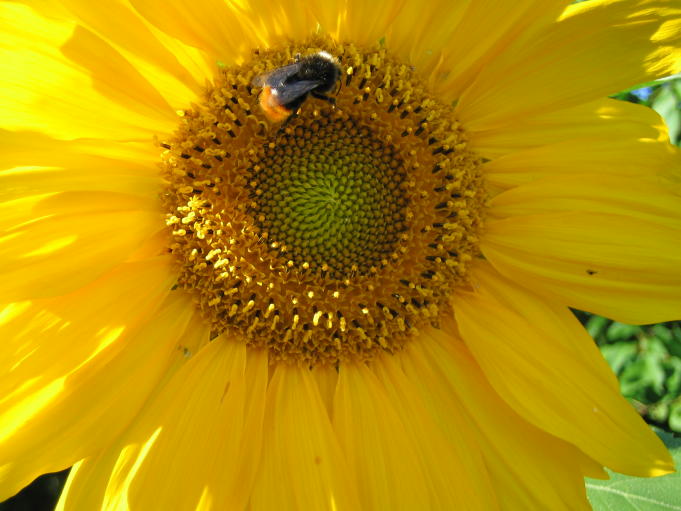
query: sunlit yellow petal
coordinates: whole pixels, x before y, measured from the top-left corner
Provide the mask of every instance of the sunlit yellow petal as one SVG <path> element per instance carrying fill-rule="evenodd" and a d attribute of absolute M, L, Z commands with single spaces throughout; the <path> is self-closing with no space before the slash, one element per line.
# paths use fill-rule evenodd
<path fill-rule="evenodd" d="M 524 0 L 520 1 L 505 0 L 496 2 L 476 1 L 469 2 L 465 13 L 454 27 L 446 45 L 440 50 L 442 54 L 440 66 L 436 68 L 430 83 L 447 102 L 457 100 L 465 89 L 473 83 L 480 72 L 500 60 L 505 53 L 513 50 L 513 44 L 523 46 L 531 35 L 552 25 L 568 2 L 564 0 Z M 442 23 L 449 24 L 449 18 L 442 16 Z"/>
<path fill-rule="evenodd" d="M 344 364 L 339 369 L 339 375 L 334 404 L 334 428 L 348 460 L 349 468 L 354 475 L 362 506 L 368 509 L 384 508 L 405 510 L 421 507 L 429 508 L 433 506 L 424 475 L 426 469 L 418 457 L 413 441 L 376 376 L 366 366 L 359 364 Z"/>
<path fill-rule="evenodd" d="M 333 367 L 320 367 L 313 370 L 313 376 L 315 377 L 320 393 L 320 395 L 325 405 L 330 416 L 332 417 L 333 403 L 338 377 L 338 371 Z"/>
<path fill-rule="evenodd" d="M 503 189 L 539 179 L 562 174 L 571 174 L 584 175 L 590 172 L 594 175 L 608 174 L 612 176 L 645 175 L 651 177 L 666 174 L 675 167 L 681 168 L 681 152 L 666 142 L 652 140 L 619 136 L 613 139 L 577 138 L 567 141 L 509 154 L 485 164 L 485 173 L 489 183 Z M 579 188 L 589 191 L 587 184 L 582 184 Z M 633 180 L 624 178 L 628 185 Z"/>
<path fill-rule="evenodd" d="M 473 132 L 507 125 L 517 119 L 549 110 L 561 109 L 596 99 L 640 83 L 676 73 L 681 69 L 681 8 L 672 0 L 600 0 L 574 4 L 565 11 L 560 22 L 549 25 L 546 31 L 511 48 L 485 68 L 460 98 L 457 109 L 462 120 Z"/>
<path fill-rule="evenodd" d="M 102 167 L 106 170 L 113 165 L 119 166 L 121 174 L 128 171 L 140 178 L 140 184 L 153 176 L 158 184 L 159 178 L 158 173 L 153 168 L 157 163 L 159 153 L 158 148 L 151 146 L 148 141 L 116 141 L 105 139 L 60 140 L 35 131 L 12 131 L 1 129 L 0 134 L 0 149 L 3 155 L 0 166 L 3 170 L 15 167 L 40 167 L 68 169 L 80 166 L 89 168 L 94 180 L 97 176 L 92 169 Z M 115 184 L 100 184 L 106 189 Z"/>
<path fill-rule="evenodd" d="M 154 67 L 147 72 L 144 68 L 140 70 L 147 79 L 154 79 L 168 73 L 187 87 L 185 94 L 190 90 L 196 93 L 200 92 L 202 84 L 201 77 L 192 75 L 181 60 L 162 42 L 155 35 L 136 12 L 123 2 L 114 1 L 108 2 L 106 10 L 99 8 L 98 4 L 82 0 L 65 0 L 63 3 L 76 19 L 122 52 L 126 52 L 124 56 L 136 59 L 134 63 L 137 69 L 143 68 L 146 64 Z M 178 99 L 184 95 L 179 89 L 174 96 Z M 184 101 L 191 101 L 191 97 L 187 95 Z"/>
<path fill-rule="evenodd" d="M 311 8 L 319 22 L 321 29 L 330 34 L 336 39 L 343 41 L 353 41 L 358 44 L 365 45 L 376 45 L 381 38 L 385 37 L 394 18 L 400 12 L 401 6 L 409 0 L 401 0 L 386 3 L 376 2 L 364 2 L 360 0 L 314 0 L 311 4 Z"/>
<path fill-rule="evenodd" d="M 681 297 L 681 256 L 677 248 L 681 242 L 681 225 L 676 194 L 656 184 L 604 175 L 600 176 L 566 176 L 544 180 L 541 190 L 537 195 L 538 181 L 499 194 L 491 203 L 500 203 L 499 213 L 506 211 L 512 216 L 488 222 L 486 237 L 482 244 L 483 253 L 500 272 L 510 278 L 531 282 L 534 289 L 560 298 L 566 305 L 594 312 L 626 322 L 649 323 L 670 320 L 678 316 Z M 618 182 L 629 183 L 629 189 L 624 191 Z M 556 211 L 554 200 L 563 205 Z M 521 205 L 515 200 L 523 200 L 525 204 Z"/>
<path fill-rule="evenodd" d="M 108 482 L 109 471 L 99 469 L 102 468 L 88 459 L 75 463 L 71 468 L 67 479 L 62 491 L 60 499 L 54 511 L 67 511 L 73 508 L 73 502 L 76 501 L 81 508 L 95 508 L 100 505 L 104 498 L 104 491 Z"/>
<path fill-rule="evenodd" d="M 354 481 L 335 435 L 315 381 L 308 370 L 279 364 L 269 385 L 264 431 L 263 455 L 250 505 L 253 510 L 289 509 L 348 510 L 359 509 L 359 500 Z"/>
<path fill-rule="evenodd" d="M 505 280 L 481 264 L 479 275 L 479 293 L 458 295 L 454 301 L 457 325 L 463 339 L 493 387 L 521 415 L 539 427 L 577 446 L 588 455 L 617 471 L 638 475 L 658 475 L 668 472 L 672 467 L 670 458 L 660 441 L 619 393 L 608 367 L 592 345 L 591 339 L 566 309 L 552 308 L 537 297 Z M 451 333 L 455 327 L 449 326 L 445 330 Z M 484 321 L 493 316 L 496 321 Z"/>
<path fill-rule="evenodd" d="M 611 215 L 628 216 L 676 229 L 681 229 L 681 213 L 678 209 L 678 197 L 667 189 L 669 185 L 668 174 L 676 164 L 681 176 L 681 154 L 670 149 L 667 167 L 647 168 L 649 175 L 633 177 L 626 176 L 626 169 L 618 176 L 614 168 L 606 169 L 600 174 L 595 170 L 590 174 L 582 172 L 574 172 L 570 175 L 555 175 L 541 181 L 536 181 L 515 188 L 493 199 L 490 213 L 496 218 L 505 218 L 547 214 L 568 211 L 584 211 Z M 666 146 L 661 145 L 658 150 L 663 153 Z M 632 150 L 632 159 L 637 153 Z M 661 157 L 654 161 L 665 161 Z"/>
<path fill-rule="evenodd" d="M 60 164 L 57 158 L 49 165 L 34 165 L 18 166 L 0 173 L 0 197 L 4 200 L 11 200 L 12 198 L 30 196 L 34 197 L 57 193 L 67 190 L 75 192 L 89 191 L 102 192 L 112 192 L 123 195 L 139 195 L 146 199 L 148 204 L 155 201 L 161 182 L 151 166 L 117 161 L 112 159 L 93 156 L 79 155 L 78 159 L 66 167 L 52 166 Z M 98 170 L 96 175 L 91 170 L 95 165 Z"/>
<path fill-rule="evenodd" d="M 190 3 L 177 0 L 130 0 L 132 5 L 148 21 L 162 31 L 178 39 L 186 44 L 203 50 L 208 61 L 215 65 L 219 61 L 230 63 L 241 60 L 248 53 L 256 41 L 255 37 L 248 31 L 248 25 L 241 23 L 233 6 L 221 0 L 202 0 Z"/>
<path fill-rule="evenodd" d="M 186 297 L 175 298 L 154 315 L 169 290 L 167 267 L 155 260 L 123 267 L 102 281 L 74 295 L 71 300 L 35 305 L 2 326 L 3 336 L 14 341 L 3 358 L 3 388 L 0 421 L 3 448 L 0 463 L 2 498 L 8 497 L 33 479 L 37 473 L 61 470 L 81 458 L 94 452 L 115 437 L 135 414 L 167 368 L 176 343 L 193 311 L 188 307 Z M 42 320 L 26 323 L 25 318 L 35 316 Z M 112 296 L 128 297 L 113 301 Z"/>
<path fill-rule="evenodd" d="M 293 38 L 303 38 L 310 35 L 312 31 L 317 30 L 317 22 L 312 11 L 312 6 L 307 3 L 303 3 L 298 0 L 284 0 L 274 3 L 264 0 L 242 0 L 235 7 L 246 30 L 250 33 L 248 35 L 266 48 Z"/>
<path fill-rule="evenodd" d="M 608 478 L 604 466 L 630 474 L 655 477 L 673 469 L 666 449 L 619 394 L 618 382 L 569 307 L 578 307 L 630 321 L 681 320 L 681 157 L 659 115 L 641 106 L 606 99 L 609 93 L 680 69 L 681 9 L 673 0 L 498 0 L 364 2 L 357 0 L 163 0 L 112 0 L 107 7 L 83 0 L 23 0 L 0 4 L 0 72 L 4 78 L 0 98 L 0 277 L 4 283 L 0 309 L 0 496 L 8 497 L 41 473 L 74 465 L 58 510 L 360 510 L 588 510 L 583 477 Z"/>
<path fill-rule="evenodd" d="M 461 342 L 452 337 L 443 336 L 442 332 L 434 329 L 428 342 L 416 344 L 403 359 L 412 378 L 419 375 L 408 369 L 418 367 L 420 371 L 429 370 L 428 388 L 422 382 L 420 390 L 435 413 L 446 416 L 454 411 L 475 425 L 474 429 L 494 488 L 499 497 L 498 505 L 500 509 L 545 510 L 588 510 L 580 467 L 583 455 L 572 446 L 532 426 L 523 420 L 499 398 Z"/>
<path fill-rule="evenodd" d="M 150 138 L 153 134 L 172 129 L 173 121 L 172 110 L 166 109 L 152 88 L 123 60 L 105 44 L 97 43 L 98 51 L 104 51 L 106 60 L 93 59 L 85 42 L 94 43 L 98 40 L 70 23 L 41 18 L 24 6 L 5 2 L 0 7 L 0 23 L 5 29 L 0 40 L 0 73 L 3 77 L 3 93 L 0 97 L 0 108 L 4 114 L 3 127 L 13 129 L 36 129 L 59 138 L 94 137 L 107 137 L 118 139 Z M 70 61 L 69 57 L 76 57 L 76 62 Z"/>
<path fill-rule="evenodd" d="M 98 36 L 86 29 L 77 26 L 72 35 L 61 47 L 62 54 L 74 64 L 79 66 L 90 76 L 94 89 L 113 102 L 123 105 L 131 110 L 144 114 L 150 118 L 158 117 L 171 123 L 176 120 L 176 115 L 171 106 L 151 84 L 143 78 L 141 74 L 113 48 Z"/>
<path fill-rule="evenodd" d="M 132 508 L 150 509 L 155 507 L 164 508 L 195 509 L 202 500 L 217 505 L 216 499 L 220 489 L 214 483 L 221 481 L 233 491 L 240 467 L 237 462 L 243 433 L 246 404 L 246 384 L 245 375 L 246 353 L 242 343 L 225 340 L 212 343 L 191 358 L 184 368 L 179 370 L 140 415 L 131 429 L 119 442 L 125 446 L 134 445 L 141 439 L 153 439 L 148 449 L 131 464 L 127 463 L 116 470 L 106 497 L 112 501 L 127 500 Z M 246 503 L 242 501 L 223 503 L 223 508 L 240 508 Z M 165 469 L 171 466 L 176 468 L 169 472 Z M 155 488 L 158 492 L 150 492 L 148 488 Z"/>
<path fill-rule="evenodd" d="M 446 509 L 491 510 L 496 508 L 495 496 L 484 465 L 474 433 L 463 417 L 454 410 L 450 410 L 450 416 L 435 417 L 424 401 L 426 396 L 420 395 L 416 384 L 411 378 L 416 378 L 427 389 L 429 385 L 430 370 L 407 377 L 397 357 L 382 357 L 373 364 L 372 368 L 383 385 L 389 401 L 393 405 L 401 420 L 417 451 L 426 480 L 433 509 Z M 378 419 L 379 423 L 385 425 L 384 419 Z M 429 341 L 424 337 L 423 342 Z"/>
<path fill-rule="evenodd" d="M 105 192 L 74 192 L 30 197 L 2 203 L 0 207 L 0 233 L 0 256 L 7 263 L 2 267 L 3 299 L 9 301 L 60 295 L 84 285 L 125 259 L 147 239 L 160 229 L 162 218 L 148 199 Z M 74 275 L 74 268 L 80 268 Z"/>
<path fill-rule="evenodd" d="M 651 141 L 668 142 L 669 136 L 663 120 L 654 110 L 643 106 L 612 99 L 602 99 L 555 111 L 544 112 L 514 120 L 513 129 L 493 129 L 471 133 L 471 144 L 485 157 L 494 158 L 518 151 L 533 149 L 542 150 L 541 146 L 551 147 L 557 143 L 574 144 L 584 140 L 592 143 L 605 142 L 616 145 L 620 140 L 631 141 Z"/>

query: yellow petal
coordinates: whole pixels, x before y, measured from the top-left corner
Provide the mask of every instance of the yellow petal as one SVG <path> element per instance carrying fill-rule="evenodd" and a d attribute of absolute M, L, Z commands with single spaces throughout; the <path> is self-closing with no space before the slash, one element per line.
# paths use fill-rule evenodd
<path fill-rule="evenodd" d="M 677 319 L 680 313 L 681 293 L 681 222 L 678 196 L 674 192 L 644 180 L 604 175 L 600 176 L 563 176 L 530 183 L 502 193 L 491 201 L 495 216 L 506 214 L 513 216 L 487 222 L 485 235 L 481 245 L 484 255 L 503 275 L 528 284 L 534 290 L 557 297 L 566 305 L 632 323 L 651 323 Z"/>
<path fill-rule="evenodd" d="M 7 169 L 0 173 L 0 199 L 7 200 L 26 196 L 67 191 L 108 191 L 142 196 L 151 204 L 157 196 L 163 183 L 158 170 L 159 149 L 147 142 L 139 144 L 100 140 L 88 140 L 66 141 L 54 139 L 39 133 L 0 130 L 0 149 L 4 157 L 0 168 Z"/>
<path fill-rule="evenodd" d="M 669 142 L 669 135 L 663 119 L 653 110 L 645 106 L 607 98 L 550 112 L 542 112 L 515 120 L 512 129 L 493 129 L 469 133 L 471 146 L 484 157 L 492 159 L 506 154 L 559 143 L 574 144 L 584 141 L 601 142 L 605 139 L 610 143 L 616 143 L 620 139 L 628 141 L 650 141 Z M 579 157 L 580 152 L 575 150 L 575 157 Z"/>
<path fill-rule="evenodd" d="M 393 20 L 400 10 L 405 0 L 390 2 L 367 2 L 360 0 L 316 0 L 311 3 L 311 8 L 315 15 L 322 30 L 330 34 L 335 40 L 346 41 L 363 46 L 375 46 L 381 38 L 385 37 Z"/>
<path fill-rule="evenodd" d="M 150 23 L 160 30 L 190 46 L 200 49 L 205 55 L 208 62 L 214 65 L 219 61 L 230 64 L 237 63 L 252 51 L 256 45 L 256 38 L 243 18 L 237 14 L 236 5 L 220 0 L 198 0 L 190 3 L 180 0 L 130 0 L 133 7 Z"/>
<path fill-rule="evenodd" d="M 563 108 L 597 99 L 634 85 L 679 72 L 681 67 L 681 9 L 675 0 L 594 0 L 571 5 L 558 22 L 547 26 L 546 30 L 511 47 L 499 58 L 490 63 L 462 95 L 457 106 L 461 121 L 473 132 L 503 126 L 534 114 Z"/>
<path fill-rule="evenodd" d="M 77 21 L 105 40 L 130 60 L 134 59 L 134 64 L 137 69 L 147 66 L 152 68 L 141 70 L 147 79 L 154 79 L 155 75 L 164 74 L 171 75 L 184 86 L 186 90 L 177 89 L 174 94 L 168 93 L 163 95 L 173 104 L 179 104 L 169 100 L 173 97 L 178 100 L 192 90 L 195 95 L 200 93 L 203 82 L 208 76 L 194 76 L 176 54 L 155 36 L 151 29 L 139 15 L 128 4 L 117 1 L 109 1 L 105 10 L 100 5 L 86 0 L 65 0 L 63 3 Z M 191 99 L 187 96 L 187 102 Z"/>
<path fill-rule="evenodd" d="M 101 448 L 123 430 L 142 404 L 168 366 L 177 341 L 193 312 L 190 300 L 177 296 L 157 312 L 170 288 L 169 261 L 150 260 L 143 263 L 127 264 L 101 281 L 68 298 L 31 305 L 16 305 L 5 312 L 10 315 L 1 326 L 4 350 L 0 410 L 0 437 L 2 444 L 0 460 L 1 498 L 8 497 L 41 473 L 60 470 Z"/>
<path fill-rule="evenodd" d="M 547 177 L 563 174 L 593 174 L 597 180 L 599 174 L 610 174 L 613 178 L 619 176 L 650 176 L 667 174 L 675 166 L 681 170 L 681 151 L 667 142 L 626 137 L 620 132 L 614 132 L 612 137 L 574 139 L 529 150 L 512 153 L 484 164 L 483 169 L 488 184 L 504 189 Z"/>
<path fill-rule="evenodd" d="M 124 165 L 141 165 L 134 171 L 140 173 L 149 172 L 149 167 L 158 162 L 159 148 L 154 144 L 150 145 L 148 141 L 139 142 L 133 141 L 116 141 L 108 139 L 82 139 L 66 141 L 50 137 L 44 134 L 32 131 L 13 131 L 1 129 L 0 134 L 0 148 L 3 152 L 3 158 L 0 164 L 0 168 L 5 169 L 22 166 L 56 167 L 65 168 L 97 162 L 115 162 Z M 158 174 L 157 167 L 153 174 Z"/>
<path fill-rule="evenodd" d="M 244 509 L 248 500 L 259 454 L 267 377 L 267 355 L 253 350 L 246 354 L 244 343 L 218 338 L 184 365 L 150 402 L 129 431 L 112 446 L 96 456 L 81 463 L 76 472 L 72 472 L 60 501 L 60 510 L 103 509 L 155 509 L 165 505 L 169 509 Z"/>
<path fill-rule="evenodd" d="M 461 341 L 435 329 L 430 329 L 424 342 L 412 343 L 403 359 L 405 370 L 410 377 L 415 378 L 425 370 L 429 371 L 428 388 L 421 384 L 421 392 L 435 413 L 446 417 L 457 413 L 461 420 L 470 422 L 478 438 L 477 444 L 481 451 L 501 509 L 586 511 L 590 509 L 586 499 L 581 469 L 583 455 L 574 447 L 532 426 L 515 413 L 494 391 Z M 412 362 L 419 369 L 413 371 Z"/>
<path fill-rule="evenodd" d="M 507 281 L 484 265 L 478 265 L 476 293 L 458 293 L 452 301 L 458 326 L 446 325 L 445 331 L 451 333 L 457 329 L 494 389 L 522 416 L 540 428 L 578 447 L 585 453 L 602 464 L 621 472 L 640 476 L 661 475 L 672 470 L 672 462 L 662 443 L 620 394 L 607 365 L 596 351 L 592 341 L 575 318 L 571 318 L 567 309 L 545 304 L 542 299 Z"/>
<path fill-rule="evenodd" d="M 82 509 L 94 509 L 101 508 L 106 481 L 107 472 L 100 470 L 96 470 L 96 465 L 88 459 L 75 463 L 71 468 L 57 505 L 54 511 L 64 511 L 72 508 L 67 503 L 67 494 L 69 501 L 79 498 L 84 505 Z M 78 489 L 87 489 L 88 496 L 84 496 L 79 494 Z M 87 484 L 80 485 L 79 481 L 87 480 Z M 97 495 L 96 497 L 92 498 L 93 495 Z"/>
<path fill-rule="evenodd" d="M 414 381 L 406 375 L 400 363 L 402 357 L 387 354 L 372 361 L 372 369 L 382 384 L 388 399 L 397 413 L 418 454 L 426 480 L 432 509 L 459 509 L 488 511 L 496 508 L 497 503 L 477 441 L 470 425 L 454 409 L 445 417 L 435 417 L 428 408 Z M 425 387 L 429 387 L 430 371 L 417 375 L 419 383 Z M 384 415 L 376 419 L 382 428 L 387 428 L 386 435 L 390 437 L 393 431 L 384 421 Z M 428 342 L 428 339 L 418 339 L 413 342 Z"/>
<path fill-rule="evenodd" d="M 354 477 L 350 474 L 314 378 L 308 369 L 278 364 L 269 385 L 264 430 L 264 439 L 261 464 L 250 504 L 252 510 L 292 509 L 329 510 L 360 510 L 356 489 L 352 483 Z"/>
<path fill-rule="evenodd" d="M 90 31 L 81 27 L 76 27 L 68 41 L 61 47 L 62 54 L 73 63 L 81 67 L 90 75 L 94 89 L 112 101 L 126 107 L 132 111 L 144 114 L 150 118 L 157 117 L 161 120 L 167 121 L 166 129 L 172 129 L 177 117 L 172 107 L 152 85 L 125 59 L 112 47 L 102 39 Z"/>
<path fill-rule="evenodd" d="M 245 378 L 246 345 L 242 342 L 219 337 L 192 358 L 145 409 L 130 433 L 121 440 L 125 445 L 134 444 L 138 438 L 154 437 L 153 444 L 139 465 L 129 471 L 119 470 L 112 481 L 113 486 L 124 478 L 128 481 L 127 499 L 133 509 L 194 509 L 203 500 L 214 504 L 219 490 L 215 483 L 221 481 L 232 487 L 239 472 L 238 457 L 243 433 L 247 382 Z M 239 509 L 245 505 L 245 501 L 223 504 L 223 509 Z"/>
<path fill-rule="evenodd" d="M 440 23 L 452 27 L 446 42 L 438 50 L 440 61 L 431 78 L 431 84 L 435 93 L 442 97 L 445 102 L 457 101 L 461 94 L 475 79 L 478 74 L 498 60 L 515 44 L 519 45 L 532 34 L 551 25 L 563 10 L 568 1 L 564 0 L 523 0 L 519 1 L 503 0 L 489 2 L 479 1 L 468 1 L 465 13 L 461 17 L 456 12 L 451 22 L 449 16 L 441 16 Z M 423 8 L 419 2 L 414 2 L 419 7 Z M 463 2 L 452 2 L 459 5 Z M 406 37 L 411 38 L 407 32 Z"/>
<path fill-rule="evenodd" d="M 6 2 L 0 6 L 0 23 L 4 28 L 0 41 L 0 73 L 3 77 L 3 94 L 0 98 L 0 108 L 3 112 L 3 127 L 16 130 L 37 130 L 61 139 L 79 138 L 111 138 L 121 140 L 140 138 L 150 139 L 153 134 L 173 130 L 175 122 L 173 112 L 161 97 L 132 66 L 108 45 L 83 29 L 78 29 L 70 22 L 42 18 L 26 7 L 18 4 Z"/>
<path fill-rule="evenodd" d="M 348 461 L 351 472 L 354 476 L 363 509 L 374 509 L 414 510 L 420 507 L 428 509 L 433 507 L 424 474 L 425 468 L 418 456 L 413 440 L 408 434 L 398 414 L 376 376 L 362 363 L 346 363 L 339 366 L 339 375 L 334 402 L 333 426 Z"/>
<path fill-rule="evenodd" d="M 440 62 L 442 53 L 447 51 L 453 33 L 460 29 L 459 23 L 464 15 L 470 8 L 472 2 L 468 0 L 456 2 L 445 0 L 436 0 L 429 2 L 428 8 L 424 9 L 424 5 L 417 1 L 409 0 L 402 3 L 401 8 L 387 29 L 386 43 L 390 50 L 400 57 L 403 62 L 413 64 L 421 75 L 427 77 L 432 73 L 432 68 Z"/>
<path fill-rule="evenodd" d="M 3 262 L 2 277 L 4 283 L 3 300 L 10 301 L 60 295 L 73 290 L 91 281 L 129 257 L 131 253 L 163 227 L 163 219 L 154 201 L 122 194 L 103 192 L 75 192 L 29 197 L 0 203 L 0 257 Z"/>
<path fill-rule="evenodd" d="M 681 175 L 681 153 L 674 152 L 677 158 L 669 158 L 666 166 L 649 164 L 655 171 L 648 171 L 649 176 L 628 177 L 625 171 L 618 175 L 615 168 L 603 169 L 603 174 L 572 173 L 572 175 L 557 175 L 516 187 L 492 199 L 490 213 L 496 218 L 506 218 L 557 213 L 569 211 L 579 211 L 632 217 L 672 228 L 681 229 L 681 199 L 675 194 L 668 191 L 668 182 L 665 177 L 675 164 Z"/>
<path fill-rule="evenodd" d="M 244 25 L 249 33 L 254 47 L 258 46 L 271 47 L 277 44 L 285 44 L 293 40 L 306 38 L 318 30 L 318 24 L 312 13 L 312 6 L 307 2 L 303 3 L 296 0 L 282 0 L 275 3 L 268 0 L 244 0 L 239 3 L 238 10 L 234 15 L 239 17 L 240 23 Z M 332 11 L 331 7 L 327 5 L 325 9 L 326 14 Z M 257 38 L 258 43 L 254 43 Z"/>
<path fill-rule="evenodd" d="M 338 372 L 335 367 L 329 366 L 324 366 L 322 367 L 316 367 L 313 374 L 319 388 L 320 394 L 323 400 L 329 414 L 332 417 L 333 401 L 338 378 Z"/>
<path fill-rule="evenodd" d="M 262 455 L 263 435 L 267 388 L 269 380 L 269 369 L 268 356 L 266 350 L 247 349 L 247 354 L 245 378 L 247 387 L 246 392 L 246 407 L 244 411 L 244 425 L 237 460 L 226 459 L 221 461 L 227 465 L 238 465 L 238 471 L 234 472 L 234 468 L 226 469 L 219 467 L 212 476 L 215 486 L 219 490 L 216 499 L 219 508 L 225 508 L 229 504 L 245 502 L 251 497 Z M 237 477 L 230 479 L 224 475 L 230 475 L 235 473 Z"/>

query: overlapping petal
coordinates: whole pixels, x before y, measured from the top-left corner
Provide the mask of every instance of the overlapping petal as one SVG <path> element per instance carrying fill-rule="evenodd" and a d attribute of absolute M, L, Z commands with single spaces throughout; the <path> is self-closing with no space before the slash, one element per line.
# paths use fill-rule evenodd
<path fill-rule="evenodd" d="M 249 507 L 254 510 L 289 509 L 347 510 L 360 509 L 360 497 L 339 442 L 334 433 L 333 428 L 312 373 L 306 369 L 280 364 L 276 368 L 268 386 L 263 436 L 263 455 Z"/>
<path fill-rule="evenodd" d="M 681 9 L 674 0 L 595 0 L 570 5 L 557 23 L 547 24 L 544 31 L 518 41 L 485 68 L 460 97 L 457 108 L 461 119 L 472 133 L 511 125 L 516 120 L 543 112 L 557 110 L 591 101 L 629 87 L 678 72 L 681 68 Z"/>
<path fill-rule="evenodd" d="M 38 130 L 61 140 L 82 137 L 120 140 L 149 139 L 155 134 L 172 130 L 175 122 L 174 112 L 154 87 L 133 67 L 105 42 L 86 30 L 68 21 L 44 18 L 22 5 L 4 2 L 0 7 L 0 24 L 4 29 L 0 38 L 0 73 L 3 77 L 3 94 L 0 98 L 0 107 L 4 113 L 3 129 Z"/>
<path fill-rule="evenodd" d="M 83 463 L 70 478 L 69 485 L 61 500 L 61 507 L 65 510 L 93 507 L 103 500 L 106 506 L 116 507 L 124 504 L 134 509 L 162 507 L 186 509 L 242 509 L 248 501 L 258 458 L 267 374 L 267 360 L 264 353 L 252 352 L 247 356 L 245 345 L 231 340 L 221 339 L 211 343 L 184 363 L 154 394 L 126 432 L 108 449 Z M 107 475 L 103 480 L 96 477 L 102 473 Z M 148 491 L 151 486 L 159 491 Z"/>
<path fill-rule="evenodd" d="M 173 277 L 166 260 L 154 259 L 122 266 L 96 282 L 63 299 L 13 305 L 6 308 L 1 326 L 3 345 L 0 414 L 1 450 L 0 473 L 3 498 L 9 497 L 38 474 L 60 470 L 98 450 L 122 431 L 155 386 L 168 366 L 177 341 L 193 312 L 185 297 L 178 297 L 162 306 L 171 286 Z"/>
<path fill-rule="evenodd" d="M 179 0 L 131 0 L 130 2 L 140 15 L 159 30 L 181 41 L 185 44 L 201 50 L 206 56 L 208 62 L 214 64 L 219 61 L 232 64 L 240 61 L 249 53 L 257 40 L 249 29 L 249 24 L 241 22 L 233 4 L 220 0 L 205 0 L 189 3 Z"/>
<path fill-rule="evenodd" d="M 432 44 L 424 49 L 430 52 L 438 59 L 429 81 L 434 90 L 446 102 L 456 101 L 480 73 L 516 46 L 523 47 L 533 34 L 546 29 L 552 25 L 569 2 L 565 0 L 529 0 L 515 1 L 504 0 L 495 2 L 479 1 L 465 2 L 465 12 L 461 15 L 455 10 L 451 25 L 449 16 L 441 16 L 435 28 L 443 25 L 450 30 L 445 32 L 435 30 L 424 39 Z M 424 61 L 426 71 L 431 71 L 428 61 L 421 56 Z M 423 6 L 418 2 L 413 2 L 415 10 Z M 411 37 L 407 30 L 404 37 L 411 41 Z M 419 60 L 415 60 L 415 64 L 420 64 Z M 451 6 L 447 9 L 458 9 Z M 463 3 L 455 2 L 457 6 Z"/>
<path fill-rule="evenodd" d="M 426 481 L 432 509 L 470 509 L 491 510 L 497 507 L 497 498 L 481 454 L 474 426 L 461 414 L 459 409 L 439 409 L 437 415 L 428 407 L 433 396 L 421 394 L 421 390 L 430 386 L 430 371 L 408 376 L 398 357 L 386 356 L 378 359 L 372 364 L 372 368 L 385 390 L 387 399 L 397 412 L 418 454 Z M 382 415 L 374 419 L 384 428 L 388 428 L 384 435 L 391 436 L 391 429 L 384 421 Z"/>
<path fill-rule="evenodd" d="M 681 243 L 681 214 L 678 208 L 678 192 L 676 187 L 648 180 L 606 174 L 559 176 L 537 181 L 508 190 L 493 199 L 491 205 L 498 219 L 488 221 L 482 247 L 483 253 L 502 274 L 512 279 L 531 281 L 534 289 L 560 299 L 566 305 L 593 312 L 626 322 L 649 323 L 671 320 L 678 318 L 681 295 L 681 255 L 678 250 Z"/>
<path fill-rule="evenodd" d="M 341 367 L 334 402 L 334 428 L 353 475 L 363 507 L 369 509 L 380 507 L 405 510 L 414 509 L 420 505 L 431 508 L 430 497 L 425 477 L 426 468 L 421 463 L 411 437 L 376 376 L 363 364 L 348 364 Z"/>
<path fill-rule="evenodd" d="M 461 293 L 454 297 L 456 324 L 448 324 L 444 330 L 451 335 L 458 331 L 493 387 L 518 413 L 537 426 L 565 440 L 602 464 L 621 472 L 637 475 L 660 475 L 671 470 L 672 462 L 663 445 L 626 401 L 619 396 L 619 390 L 607 364 L 599 355 L 590 338 L 566 308 L 545 303 L 541 298 L 502 278 L 486 265 L 479 265 L 473 275 L 477 290 L 473 293 Z"/>
<path fill-rule="evenodd" d="M 147 78 L 153 79 L 166 74 L 172 76 L 195 94 L 200 93 L 203 79 L 209 79 L 209 74 L 197 73 L 196 66 L 179 51 L 177 45 L 171 45 L 167 39 L 161 41 L 158 34 L 124 1 L 108 1 L 106 11 L 97 4 L 83 0 L 63 0 L 64 7 L 69 10 L 74 19 L 116 48 L 128 58 L 134 59 L 135 68 L 141 71 Z M 188 96 L 184 99 L 189 102 L 192 98 Z M 144 66 L 152 66 L 148 70 Z"/>
<path fill-rule="evenodd" d="M 496 129 L 482 130 L 471 133 L 470 144 L 484 157 L 494 161 L 498 158 L 516 152 L 521 152 L 561 143 L 566 144 L 576 144 L 586 140 L 598 143 L 617 144 L 621 139 L 628 142 L 639 141 L 655 141 L 668 143 L 669 137 L 664 121 L 655 111 L 644 106 L 606 98 L 550 112 L 543 112 L 515 120 L 512 129 Z M 552 163 L 560 163 L 561 159 L 555 158 Z M 573 153 L 577 154 L 581 152 L 574 149 Z"/>
<path fill-rule="evenodd" d="M 401 358 L 407 376 L 417 383 L 420 393 L 435 416 L 440 417 L 445 428 L 448 424 L 447 418 L 453 413 L 472 424 L 492 485 L 498 497 L 498 509 L 547 510 L 589 510 L 585 495 L 581 470 L 584 456 L 572 446 L 528 424 L 499 398 L 461 342 L 451 336 L 444 337 L 436 329 L 429 331 L 426 341 L 409 347 Z"/>

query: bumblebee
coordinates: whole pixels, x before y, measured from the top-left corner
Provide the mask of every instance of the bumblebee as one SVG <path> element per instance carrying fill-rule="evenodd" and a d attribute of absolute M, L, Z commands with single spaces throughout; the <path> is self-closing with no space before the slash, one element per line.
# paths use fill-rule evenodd
<path fill-rule="evenodd" d="M 253 81 L 253 85 L 263 88 L 259 96 L 259 103 L 266 116 L 273 122 L 280 122 L 290 119 L 298 110 L 309 95 L 335 104 L 335 99 L 326 95 L 332 90 L 339 79 L 341 71 L 335 58 L 326 52 L 321 51 L 312 55 L 300 58 L 293 64 L 275 69 L 257 77 Z"/>

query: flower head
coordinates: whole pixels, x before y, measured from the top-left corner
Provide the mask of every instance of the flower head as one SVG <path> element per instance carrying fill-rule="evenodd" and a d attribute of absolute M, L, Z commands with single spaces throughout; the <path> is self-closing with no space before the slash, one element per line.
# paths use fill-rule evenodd
<path fill-rule="evenodd" d="M 604 477 L 603 467 L 640 476 L 662 475 L 673 469 L 668 452 L 618 392 L 617 381 L 568 307 L 596 312 L 627 322 L 652 322 L 679 319 L 680 153 L 667 142 L 665 127 L 651 110 L 605 98 L 620 89 L 679 71 L 681 10 L 665 1 L 505 2 L 492 7 L 476 3 L 285 3 L 135 0 L 101 6 L 75 0 L 36 7 L 3 4 L 3 102 L 2 243 L 5 273 L 0 334 L 3 338 L 0 485 L 8 497 L 40 473 L 75 465 L 60 504 L 62 509 L 587 509 L 583 476 Z M 317 54 L 331 64 L 333 88 L 304 64 Z"/>

